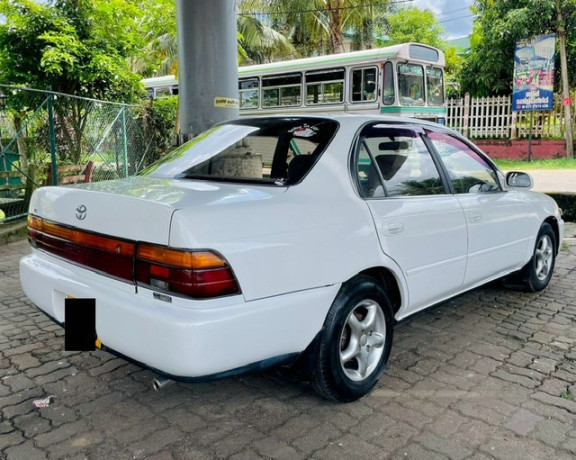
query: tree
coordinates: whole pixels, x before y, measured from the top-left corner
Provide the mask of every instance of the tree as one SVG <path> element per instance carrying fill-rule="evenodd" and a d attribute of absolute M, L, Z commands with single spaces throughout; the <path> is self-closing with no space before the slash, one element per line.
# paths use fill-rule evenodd
<path fill-rule="evenodd" d="M 285 59 L 296 55 L 295 49 L 287 38 L 272 27 L 259 21 L 255 16 L 248 14 L 247 15 L 239 14 L 237 22 L 239 36 L 238 40 L 239 48 L 239 53 L 245 53 L 239 58 L 240 63 L 255 64 L 270 62 L 279 57 Z"/>
<path fill-rule="evenodd" d="M 344 52 L 344 31 L 348 31 L 357 37 L 362 37 L 361 43 L 369 47 L 372 43 L 372 28 L 377 12 L 385 8 L 388 2 L 384 1 L 376 3 L 362 0 L 256 0 L 250 3 L 251 8 L 254 12 L 258 13 L 275 28 L 290 38 L 302 55 L 310 55 L 316 52 L 332 54 Z"/>
<path fill-rule="evenodd" d="M 46 4 L 39 4 L 30 0 L 0 0 L 0 14 L 4 15 L 5 21 L 0 26 L 0 82 L 60 92 L 92 98 L 126 102 L 135 100 L 142 91 L 141 76 L 130 71 L 128 58 L 138 54 L 143 45 L 134 20 L 142 15 L 135 2 L 124 0 L 59 0 Z M 83 134 L 92 105 L 80 99 L 62 97 L 55 107 L 56 119 L 64 138 L 60 147 L 61 153 L 69 156 L 72 161 L 77 161 L 81 154 Z M 9 98 L 16 104 L 21 103 L 16 109 L 24 110 L 26 104 L 20 98 Z"/>
<path fill-rule="evenodd" d="M 55 91 L 100 99 L 127 101 L 135 99 L 140 90 L 139 82 L 140 76 L 130 71 L 127 58 L 138 54 L 138 50 L 144 43 L 139 34 L 134 20 L 140 13 L 134 2 L 122 0 L 57 0 L 49 4 L 39 4 L 30 0 L 0 0 L 0 14 L 5 15 L 5 23 L 0 26 L 0 80 L 6 83 L 18 84 L 39 88 L 51 87 Z"/>
<path fill-rule="evenodd" d="M 176 5 L 176 0 L 138 0 L 138 8 L 147 13 L 135 19 L 145 43 L 143 52 L 130 57 L 131 70 L 147 77 L 158 75 L 168 75 L 177 73 Z"/>
<path fill-rule="evenodd" d="M 563 23 L 566 36 L 567 50 L 576 50 L 576 21 L 570 20 L 576 13 L 576 2 L 572 0 L 475 0 L 474 11 L 477 15 L 471 40 L 471 46 L 461 76 L 462 88 L 475 96 L 506 95 L 511 93 L 512 87 L 514 47 L 518 40 L 548 33 L 560 34 L 559 28 Z M 576 60 L 569 60 L 567 64 L 568 84 L 572 87 L 576 82 Z M 557 85 L 561 82 L 561 78 L 556 78 Z"/>
<path fill-rule="evenodd" d="M 570 85 L 574 84 L 576 76 L 576 62 L 566 60 L 566 49 L 574 50 L 576 43 L 576 22 L 572 20 L 576 12 L 576 2 L 572 0 L 475 0 L 474 9 L 477 16 L 471 41 L 471 49 L 463 67 L 460 78 L 462 89 L 476 96 L 505 95 L 512 93 L 513 59 L 515 43 L 520 39 L 548 33 L 557 33 L 562 73 L 556 80 L 557 87 L 562 82 L 563 97 L 569 97 Z M 567 152 L 569 157 L 573 157 L 573 146 L 572 125 L 569 121 L 570 107 L 566 105 L 566 122 Z"/>
<path fill-rule="evenodd" d="M 400 8 L 396 13 L 388 15 L 386 24 L 377 28 L 377 34 L 383 38 L 379 38 L 379 43 L 386 44 L 396 44 L 410 42 L 414 42 L 421 43 L 440 48 L 444 47 L 445 43 L 441 37 L 443 29 L 438 23 L 434 14 L 431 10 L 421 10 L 415 7 Z"/>

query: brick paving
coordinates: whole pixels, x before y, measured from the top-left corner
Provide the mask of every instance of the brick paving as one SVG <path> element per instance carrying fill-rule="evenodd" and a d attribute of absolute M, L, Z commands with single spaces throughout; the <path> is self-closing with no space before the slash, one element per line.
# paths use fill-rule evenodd
<path fill-rule="evenodd" d="M 398 324 L 388 370 L 372 394 L 354 403 L 343 405 L 320 400 L 308 386 L 277 370 L 200 384 L 173 383 L 157 393 L 151 389 L 152 372 L 102 351 L 84 353 L 63 351 L 63 331 L 34 308 L 21 291 L 18 278 L 18 258 L 30 250 L 23 239 L 0 247 L 0 459 L 150 459 L 154 460 L 231 458 L 236 459 L 270 458 L 287 459 L 379 458 L 401 459 L 574 459 L 576 450 L 576 227 L 570 226 L 551 285 L 542 293 L 532 294 L 509 290 L 494 284 L 477 289 Z M 52 405 L 38 410 L 32 401 L 54 395 Z"/>

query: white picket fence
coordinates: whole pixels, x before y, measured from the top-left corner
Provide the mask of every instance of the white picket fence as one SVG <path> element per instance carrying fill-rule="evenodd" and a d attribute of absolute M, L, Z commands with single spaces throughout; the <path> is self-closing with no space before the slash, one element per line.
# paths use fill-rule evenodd
<path fill-rule="evenodd" d="M 447 125 L 452 128 L 471 138 L 488 138 L 517 139 L 529 137 L 530 127 L 532 116 L 532 137 L 537 138 L 562 138 L 564 134 L 564 113 L 560 95 L 555 95 L 554 109 L 550 111 L 536 111 L 532 112 L 520 111 L 512 111 L 512 105 L 511 96 L 471 98 L 468 94 L 462 99 L 448 99 L 447 104 Z M 575 111 L 573 105 L 572 116 Z"/>

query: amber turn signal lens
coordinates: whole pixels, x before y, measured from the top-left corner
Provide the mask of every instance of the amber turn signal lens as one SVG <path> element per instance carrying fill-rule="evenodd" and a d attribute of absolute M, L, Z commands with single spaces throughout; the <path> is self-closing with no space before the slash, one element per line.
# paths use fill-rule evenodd
<path fill-rule="evenodd" d="M 215 253 L 204 251 L 200 252 L 179 250 L 146 244 L 140 244 L 137 249 L 137 253 L 136 257 L 139 259 L 185 269 L 198 270 L 221 268 L 228 266 L 226 261 Z"/>
<path fill-rule="evenodd" d="M 28 215 L 27 222 L 28 227 L 35 230 L 39 231 L 43 231 L 43 220 L 40 218 L 36 216 L 32 215 Z"/>

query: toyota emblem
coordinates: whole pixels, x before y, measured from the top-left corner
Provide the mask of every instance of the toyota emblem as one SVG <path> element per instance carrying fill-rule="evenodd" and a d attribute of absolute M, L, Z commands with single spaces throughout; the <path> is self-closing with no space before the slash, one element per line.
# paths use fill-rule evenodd
<path fill-rule="evenodd" d="M 76 218 L 80 220 L 84 220 L 86 218 L 87 210 L 86 206 L 84 205 L 79 205 L 76 209 Z"/>

